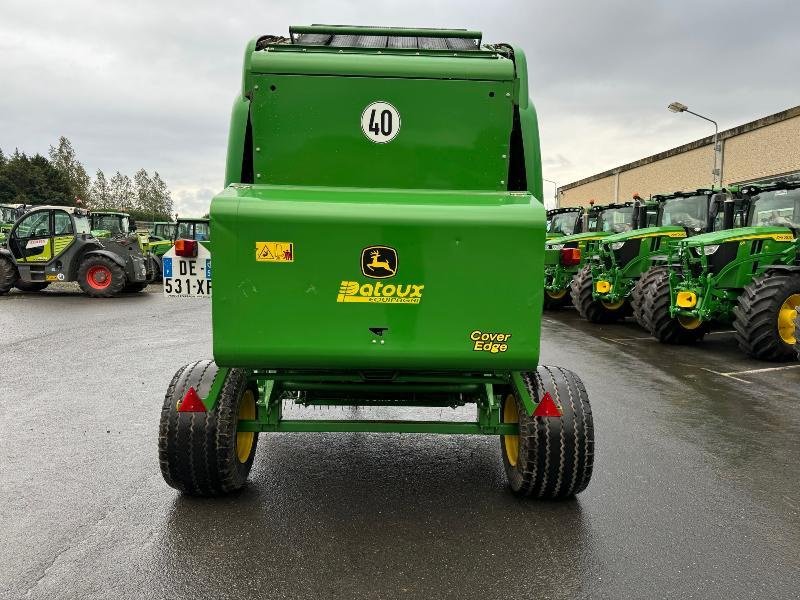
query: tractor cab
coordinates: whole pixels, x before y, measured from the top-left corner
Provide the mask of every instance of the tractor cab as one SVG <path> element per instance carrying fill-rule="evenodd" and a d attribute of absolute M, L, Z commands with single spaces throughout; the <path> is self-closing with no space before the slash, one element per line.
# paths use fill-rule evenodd
<path fill-rule="evenodd" d="M 800 182 L 779 182 L 768 186 L 750 186 L 744 189 L 744 193 L 749 200 L 747 215 L 747 225 L 753 227 L 785 227 L 790 229 L 796 238 L 800 229 Z"/>
<path fill-rule="evenodd" d="M 128 213 L 111 211 L 92 211 L 89 215 L 92 234 L 99 239 L 110 238 L 121 236 L 127 236 L 136 231 L 136 226 L 135 222 Z"/>
<path fill-rule="evenodd" d="M 206 242 L 210 241 L 210 228 L 209 219 L 201 218 L 178 218 L 176 225 L 176 235 L 175 239 L 189 239 L 201 242 Z"/>
<path fill-rule="evenodd" d="M 583 229 L 584 219 L 584 207 L 566 207 L 547 211 L 547 221 L 546 240 L 580 233 Z"/>
<path fill-rule="evenodd" d="M 724 206 L 726 201 L 734 211 L 734 216 L 738 208 L 740 222 L 742 217 L 743 200 L 736 187 L 732 187 L 726 190 L 700 189 L 690 192 L 677 192 L 667 195 L 655 195 L 652 199 L 658 202 L 658 225 L 665 228 L 670 227 L 682 227 L 686 235 L 690 236 L 723 229 L 734 226 L 734 221 L 726 223 L 724 217 Z"/>
<path fill-rule="evenodd" d="M 174 240 L 175 238 L 177 227 L 177 223 L 173 222 L 154 222 L 151 231 L 150 229 L 149 241 L 153 242 L 157 241 Z"/>

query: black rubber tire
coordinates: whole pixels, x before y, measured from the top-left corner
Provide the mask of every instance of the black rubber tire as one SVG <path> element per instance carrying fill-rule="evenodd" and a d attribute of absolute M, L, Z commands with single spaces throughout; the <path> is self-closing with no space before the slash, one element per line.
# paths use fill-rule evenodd
<path fill-rule="evenodd" d="M 254 435 L 252 447 L 246 461 L 242 462 L 238 459 L 236 446 L 239 405 L 246 391 L 252 390 L 257 401 L 257 389 L 248 386 L 245 371 L 238 369 L 229 370 L 216 406 L 211 412 L 178 412 L 177 407 L 190 387 L 194 387 L 201 397 L 206 397 L 219 369 L 212 360 L 202 360 L 182 367 L 174 376 L 167 391 L 161 413 L 158 444 L 161 473 L 167 484 L 189 495 L 204 496 L 218 496 L 239 490 L 245 485 L 255 456 L 259 434 Z"/>
<path fill-rule="evenodd" d="M 661 343 L 676 345 L 683 345 L 695 343 L 702 340 L 709 331 L 709 323 L 701 323 L 696 329 L 688 329 L 682 325 L 678 319 L 671 316 L 669 310 L 672 302 L 669 284 L 669 271 L 662 269 L 651 281 L 645 291 L 644 306 L 642 312 L 642 326 Z"/>
<path fill-rule="evenodd" d="M 797 359 L 800 360 L 800 313 L 799 311 L 796 319 L 795 336 L 795 350 L 797 355 Z"/>
<path fill-rule="evenodd" d="M 558 367 L 539 366 L 536 371 L 523 373 L 523 378 L 530 393 L 537 402 L 547 391 L 562 410 L 562 417 L 529 417 L 516 394 L 508 395 L 503 401 L 501 416 L 507 402 L 515 402 L 519 424 L 519 449 L 515 465 L 506 451 L 505 436 L 500 437 L 501 454 L 510 489 L 519 496 L 556 500 L 571 498 L 586 488 L 592 476 L 594 457 L 594 435 L 593 418 L 588 396 L 580 378 L 571 371 Z"/>
<path fill-rule="evenodd" d="M 163 271 L 162 262 L 162 258 L 154 255 L 152 256 L 153 266 L 153 275 L 152 279 L 150 283 L 161 283 L 163 280 Z"/>
<path fill-rule="evenodd" d="M 648 329 L 643 318 L 643 313 L 646 290 L 661 272 L 667 272 L 667 267 L 652 267 L 641 276 L 633 287 L 630 294 L 630 303 L 633 317 L 642 328 Z"/>
<path fill-rule="evenodd" d="M 568 289 L 567 292 L 560 298 L 554 298 L 548 295 L 548 291 L 544 291 L 543 296 L 544 300 L 543 307 L 546 310 L 557 310 L 565 307 L 571 304 L 571 298 Z"/>
<path fill-rule="evenodd" d="M 18 282 L 19 277 L 18 272 L 14 263 L 7 255 L 0 255 L 0 295 L 6 295 Z"/>
<path fill-rule="evenodd" d="M 733 310 L 735 337 L 741 350 L 753 358 L 770 361 L 784 361 L 793 360 L 796 355 L 794 345 L 786 342 L 780 336 L 777 325 L 779 309 L 789 296 L 800 293 L 800 274 L 776 274 L 765 274 L 755 278 L 741 293 Z"/>
<path fill-rule="evenodd" d="M 125 286 L 122 291 L 126 293 L 133 293 L 140 292 L 144 290 L 148 287 L 149 283 L 147 282 L 137 282 L 135 283 L 130 283 Z"/>
<path fill-rule="evenodd" d="M 122 292 L 127 284 L 127 279 L 124 271 L 122 267 L 112 260 L 104 256 L 96 255 L 92 255 L 85 258 L 81 263 L 79 267 L 77 276 L 79 285 L 85 294 L 91 297 L 106 298 L 115 296 Z M 89 284 L 87 278 L 87 272 L 93 266 L 104 266 L 108 268 L 111 273 L 111 283 L 105 289 L 96 289 Z"/>
<path fill-rule="evenodd" d="M 18 279 L 14 285 L 18 290 L 25 292 L 38 292 L 43 290 L 49 286 L 50 282 L 30 282 L 20 279 Z"/>
<path fill-rule="evenodd" d="M 600 302 L 593 298 L 593 281 L 591 271 L 591 266 L 585 266 L 573 277 L 570 288 L 572 303 L 582 317 L 595 324 L 605 324 L 617 322 L 626 316 L 626 304 L 614 310 L 609 309 Z"/>

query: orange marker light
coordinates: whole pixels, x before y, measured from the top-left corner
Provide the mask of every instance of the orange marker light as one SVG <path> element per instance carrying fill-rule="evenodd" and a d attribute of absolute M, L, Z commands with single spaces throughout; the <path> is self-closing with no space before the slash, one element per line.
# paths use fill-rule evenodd
<path fill-rule="evenodd" d="M 192 258 L 197 257 L 197 249 L 198 243 L 196 240 L 182 239 L 178 239 L 175 243 L 175 252 L 176 256 Z"/>

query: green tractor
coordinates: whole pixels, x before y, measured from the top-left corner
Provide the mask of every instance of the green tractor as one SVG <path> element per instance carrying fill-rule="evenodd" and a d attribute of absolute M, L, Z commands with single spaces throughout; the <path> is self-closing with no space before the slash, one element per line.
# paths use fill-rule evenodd
<path fill-rule="evenodd" d="M 578 234 L 583 230 L 584 222 L 584 207 L 565 207 L 549 210 L 547 212 L 546 240 Z"/>
<path fill-rule="evenodd" d="M 800 241 L 797 236 L 800 229 L 800 183 L 779 182 L 771 185 L 752 185 L 743 188 L 746 226 L 708 233 L 683 240 L 670 253 L 670 270 L 659 273 L 646 290 L 643 312 L 646 327 L 660 342 L 678 344 L 698 341 L 715 323 L 733 326 L 739 347 L 748 355 L 757 359 L 779 361 L 792 359 L 795 354 L 795 323 L 800 305 Z M 734 225 L 736 219 L 733 203 L 727 202 L 725 221 Z"/>
<path fill-rule="evenodd" d="M 613 323 L 631 314 L 643 325 L 642 307 L 644 289 L 655 276 L 666 268 L 665 264 L 670 250 L 679 240 L 721 227 L 722 219 L 722 195 L 710 189 L 699 189 L 692 192 L 677 192 L 667 195 L 656 195 L 651 198 L 657 208 L 656 225 L 636 228 L 607 237 L 599 243 L 598 261 L 581 269 L 572 281 L 571 292 L 573 303 L 582 317 L 594 323 Z"/>
<path fill-rule="evenodd" d="M 169 240 L 174 240 L 176 235 L 177 223 L 173 222 L 154 222 L 152 228 L 149 232 L 149 241 L 153 242 Z"/>
<path fill-rule="evenodd" d="M 5 244 L 8 235 L 14 223 L 22 214 L 25 206 L 21 204 L 0 204 L 0 245 Z"/>
<path fill-rule="evenodd" d="M 136 226 L 135 222 L 128 213 L 116 211 L 100 211 L 92 210 L 89 214 L 91 233 L 96 239 L 108 239 L 120 236 L 128 236 L 132 234 L 136 231 Z"/>
<path fill-rule="evenodd" d="M 547 240 L 546 245 L 547 252 L 545 257 L 544 290 L 544 308 L 548 310 L 557 309 L 568 305 L 571 301 L 569 292 L 572 279 L 586 264 L 590 264 L 596 257 L 600 240 L 616 233 L 627 230 L 635 226 L 635 219 L 639 217 L 633 201 L 620 204 L 614 203 L 602 206 L 592 206 L 584 215 L 583 232 Z"/>
<path fill-rule="evenodd" d="M 142 291 L 148 284 L 147 260 L 135 239 L 99 240 L 92 236 L 87 212 L 79 208 L 60 206 L 37 206 L 16 222 L 10 232 L 6 247 L 0 249 L 0 295 L 8 293 L 14 287 L 23 291 L 41 291 L 53 282 L 77 281 L 84 292 L 91 297 L 110 297 L 122 292 Z"/>
<path fill-rule="evenodd" d="M 593 421 L 587 393 L 576 374 L 558 367 L 538 367 L 545 227 L 538 128 L 534 106 L 529 102 L 526 62 L 521 49 L 508 44 L 482 45 L 479 31 L 338 26 L 291 27 L 289 37 L 267 36 L 251 41 L 245 53 L 242 87 L 233 107 L 224 190 L 212 200 L 214 291 L 212 298 L 213 357 L 180 368 L 169 385 L 160 418 L 159 462 L 165 482 L 185 493 L 204 496 L 230 493 L 244 486 L 255 457 L 258 434 L 273 432 L 356 432 L 497 435 L 510 489 L 520 495 L 548 499 L 570 498 L 588 486 L 593 466 Z M 476 407 L 475 421 L 419 420 L 285 419 L 281 412 L 285 399 L 306 406 Z M 172 270 L 191 276 L 198 242 L 178 239 Z"/>
<path fill-rule="evenodd" d="M 156 256 L 161 257 L 169 250 L 171 249 L 176 239 L 184 239 L 195 240 L 207 247 L 210 247 L 210 223 L 209 219 L 203 218 L 180 217 L 171 227 L 172 237 L 158 240 L 150 240 L 150 249 Z M 160 231 L 167 232 L 166 227 Z"/>

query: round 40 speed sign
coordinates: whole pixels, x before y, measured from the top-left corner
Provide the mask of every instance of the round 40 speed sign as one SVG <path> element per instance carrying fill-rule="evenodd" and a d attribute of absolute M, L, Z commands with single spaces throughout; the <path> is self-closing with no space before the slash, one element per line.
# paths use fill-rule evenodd
<path fill-rule="evenodd" d="M 387 143 L 393 140 L 399 132 L 401 125 L 401 120 L 400 115 L 396 108 L 390 103 L 383 101 L 377 101 L 368 105 L 364 110 L 361 117 L 361 124 L 362 130 L 366 137 L 373 142 L 378 143 Z"/>

